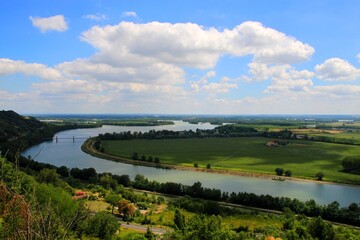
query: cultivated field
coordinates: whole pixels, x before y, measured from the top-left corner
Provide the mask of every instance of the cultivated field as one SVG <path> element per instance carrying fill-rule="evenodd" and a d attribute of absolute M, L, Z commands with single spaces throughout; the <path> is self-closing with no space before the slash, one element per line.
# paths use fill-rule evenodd
<path fill-rule="evenodd" d="M 288 146 L 280 147 L 269 147 L 265 145 L 272 139 L 259 137 L 230 138 L 178 139 L 154 140 L 101 141 L 106 153 L 117 156 L 126 158 L 130 158 L 134 152 L 138 153 L 140 157 L 143 155 L 147 158 L 150 156 L 160 158 L 160 162 L 188 166 L 193 166 L 194 163 L 198 163 L 200 168 L 204 168 L 207 164 L 211 164 L 211 169 L 225 169 L 274 174 L 275 168 L 280 167 L 292 171 L 294 177 L 314 178 L 315 174 L 320 171 L 326 174 L 324 180 L 347 182 L 355 182 L 360 183 L 360 176 L 339 172 L 342 169 L 341 162 L 344 157 L 356 155 L 360 155 L 360 146 L 327 143 L 307 141 L 293 141 Z"/>

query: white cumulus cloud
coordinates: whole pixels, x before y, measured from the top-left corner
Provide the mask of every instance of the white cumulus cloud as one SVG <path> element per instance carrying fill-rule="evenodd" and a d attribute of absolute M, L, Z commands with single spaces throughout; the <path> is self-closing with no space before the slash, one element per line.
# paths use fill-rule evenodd
<path fill-rule="evenodd" d="M 218 82 L 209 82 L 208 80 L 209 78 L 213 78 L 216 76 L 216 72 L 214 70 L 207 72 L 204 76 L 199 79 L 201 80 L 190 82 L 190 84 L 191 88 L 196 92 L 207 92 L 211 94 L 226 93 L 230 91 L 231 89 L 235 89 L 238 87 L 236 83 L 232 83 L 230 79 L 225 77 L 224 77 Z"/>
<path fill-rule="evenodd" d="M 301 42 L 293 37 L 287 35 L 274 29 L 263 26 L 260 22 L 253 22 L 249 21 L 241 24 L 230 30 L 225 29 L 223 33 L 227 39 L 227 51 L 232 54 L 237 56 L 252 55 L 254 56 L 254 61 L 270 64 L 289 64 L 308 60 L 315 51 L 314 48 L 307 44 Z"/>
<path fill-rule="evenodd" d="M 96 26 L 87 31 L 82 34 L 82 39 L 98 49 L 98 52 L 94 58 L 96 61 L 109 62 L 112 64 L 122 64 L 126 61 L 140 62 L 151 61 L 157 61 L 189 67 L 205 69 L 214 67 L 222 55 L 231 55 L 240 57 L 248 55 L 252 55 L 255 61 L 263 63 L 274 64 L 289 64 L 308 60 L 315 51 L 312 47 L 282 33 L 273 29 L 264 27 L 261 23 L 255 22 L 245 22 L 237 26 L 233 29 L 224 29 L 222 32 L 214 28 L 206 28 L 194 23 L 178 23 L 174 24 L 168 23 L 152 22 L 143 24 L 130 22 L 122 22 L 116 25 L 102 27 Z"/>
<path fill-rule="evenodd" d="M 352 65 L 347 61 L 339 58 L 332 58 L 327 60 L 323 63 L 315 66 L 315 68 L 316 74 L 319 79 L 322 79 L 328 81 L 351 81 L 360 78 L 360 69 L 358 69 Z"/>
<path fill-rule="evenodd" d="M 27 63 L 23 61 L 17 61 L 9 59 L 1 58 L 0 59 L 0 75 L 5 75 L 10 74 L 21 73 L 26 75 L 35 76 L 39 77 L 46 80 L 62 80 L 63 78 L 62 74 L 57 70 L 53 68 L 50 68 L 45 65 L 36 63 Z"/>
<path fill-rule="evenodd" d="M 46 18 L 36 17 L 30 16 L 29 18 L 34 26 L 40 29 L 41 32 L 54 31 L 64 32 L 65 31 L 68 29 L 68 25 L 63 15 L 57 15 L 55 16 L 48 17 Z"/>

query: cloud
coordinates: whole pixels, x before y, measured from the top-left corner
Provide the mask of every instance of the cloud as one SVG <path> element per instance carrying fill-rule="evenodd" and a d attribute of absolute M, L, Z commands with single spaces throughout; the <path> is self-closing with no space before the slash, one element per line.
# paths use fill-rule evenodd
<path fill-rule="evenodd" d="M 65 62 L 56 66 L 56 68 L 70 78 L 81 79 L 86 79 L 90 81 L 98 81 L 121 82 L 133 82 L 153 84 L 179 84 L 184 83 L 184 77 L 185 73 L 184 70 L 176 66 L 164 63 L 153 63 L 145 64 L 142 66 L 127 64 L 120 66 L 116 66 L 106 63 L 94 62 L 84 59 L 80 59 L 70 62 Z"/>
<path fill-rule="evenodd" d="M 358 99 L 360 87 L 355 85 L 317 85 L 318 80 L 312 78 L 324 76 L 324 80 L 345 78 L 354 80 L 359 70 L 344 60 L 338 59 L 325 62 L 316 66 L 314 71 L 297 69 L 292 64 L 309 60 L 315 51 L 311 46 L 285 34 L 256 22 L 245 22 L 231 29 L 219 29 L 201 26 L 193 23 L 165 23 L 155 22 L 145 23 L 121 22 L 115 25 L 95 26 L 81 34 L 81 39 L 95 48 L 95 53 L 88 57 L 60 63 L 53 67 L 41 64 L 0 58 L 0 75 L 19 73 L 38 77 L 43 80 L 31 84 L 30 91 L 23 93 L 10 93 L 0 88 L 0 104 L 14 107 L 16 101 L 23 112 L 36 111 L 35 105 L 42 105 L 41 111 L 47 112 L 113 112 L 206 113 L 310 113 L 352 112 L 349 108 L 341 109 L 341 104 L 356 109 L 360 108 Z M 231 79 L 224 76 L 221 69 L 217 69 L 217 63 L 225 56 L 231 56 L 227 59 L 251 57 L 247 75 Z M 204 74 L 193 81 L 186 79 L 187 74 L 198 73 L 200 69 Z M 101 19 L 103 15 L 97 14 L 83 17 L 95 20 Z M 262 86 L 254 96 L 252 85 Z M 239 80 L 246 80 L 244 84 L 240 86 Z M 332 106 L 329 102 L 335 100 L 333 111 Z"/>
<path fill-rule="evenodd" d="M 360 69 L 355 68 L 355 67 L 345 60 L 338 58 L 332 58 L 327 60 L 323 63 L 315 66 L 315 71 L 318 78 L 321 79 L 328 81 L 351 81 L 360 78 Z"/>
<path fill-rule="evenodd" d="M 304 61 L 310 58 L 314 51 L 312 47 L 273 29 L 264 27 L 259 22 L 245 22 L 237 26 L 233 29 L 226 29 L 219 31 L 214 28 L 205 28 L 199 25 L 192 23 L 175 23 L 177 24 L 154 22 L 142 24 L 130 22 L 122 22 L 117 25 L 102 27 L 96 26 L 87 31 L 82 34 L 82 39 L 90 44 L 99 51 L 93 59 L 100 62 L 111 62 L 111 64 L 123 64 L 124 60 L 135 62 L 162 62 L 187 67 L 205 69 L 214 67 L 221 56 L 226 55 L 241 57 L 249 55 L 253 55 L 254 61 L 271 64 L 285 63 L 289 64 Z"/>
<path fill-rule="evenodd" d="M 132 11 L 127 11 L 129 12 L 123 12 L 122 16 L 127 17 L 137 17 L 137 13 Z"/>
<path fill-rule="evenodd" d="M 242 78 L 248 82 L 255 81 L 261 81 L 270 79 L 273 80 L 290 80 L 307 79 L 311 79 L 314 75 L 314 73 L 307 70 L 303 70 L 299 71 L 292 66 L 288 64 L 280 65 L 270 65 L 256 62 L 248 63 L 249 69 L 249 76 L 243 76 Z"/>
<path fill-rule="evenodd" d="M 238 88 L 237 84 L 229 82 L 231 80 L 225 77 L 223 78 L 218 82 L 209 82 L 208 80 L 209 78 L 213 78 L 216 76 L 216 72 L 212 70 L 212 71 L 207 72 L 200 80 L 191 82 L 190 83 L 191 88 L 197 93 L 200 92 L 207 92 L 213 95 L 215 94 L 222 93 L 226 93 L 230 91 L 232 89 Z"/>
<path fill-rule="evenodd" d="M 21 73 L 27 75 L 36 76 L 46 80 L 62 80 L 63 78 L 62 74 L 57 70 L 52 68 L 50 68 L 42 64 L 34 63 L 27 63 L 23 61 L 16 61 L 8 59 L 2 58 L 0 58 L 0 75 L 5 75 L 10 74 Z"/>
<path fill-rule="evenodd" d="M 339 85 L 319 86 L 314 87 L 314 92 L 318 95 L 326 95 L 330 97 L 337 98 L 353 98 L 357 99 L 360 94 L 360 86 L 356 85 L 347 85 L 339 84 Z"/>
<path fill-rule="evenodd" d="M 49 18 L 34 17 L 30 16 L 29 18 L 34 26 L 40 29 L 41 32 L 54 31 L 58 31 L 63 32 L 67 30 L 68 28 L 67 22 L 65 20 L 63 15 L 55 15 L 57 16 L 47 17 Z"/>
<path fill-rule="evenodd" d="M 92 20 L 97 21 L 102 21 L 108 19 L 107 15 L 103 14 L 99 14 L 99 13 L 97 14 L 92 14 L 84 15 L 83 18 Z"/>
<path fill-rule="evenodd" d="M 315 51 L 310 45 L 301 42 L 290 36 L 271 28 L 265 27 L 260 22 L 245 22 L 230 30 L 225 29 L 224 32 L 228 39 L 227 45 L 229 49 L 227 50 L 232 54 L 238 56 L 253 55 L 256 62 L 271 64 L 288 64 L 300 62 L 308 60 Z"/>

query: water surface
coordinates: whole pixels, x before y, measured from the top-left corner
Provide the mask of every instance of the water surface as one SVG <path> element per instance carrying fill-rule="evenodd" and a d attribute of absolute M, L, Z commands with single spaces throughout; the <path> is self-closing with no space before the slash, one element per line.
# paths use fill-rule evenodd
<path fill-rule="evenodd" d="M 258 194 L 268 194 L 274 196 L 282 196 L 304 200 L 314 199 L 317 203 L 326 204 L 337 201 L 343 206 L 347 206 L 353 202 L 360 203 L 360 187 L 345 185 L 290 181 L 275 181 L 267 179 L 199 172 L 176 170 L 168 170 L 142 166 L 114 162 L 97 158 L 85 153 L 81 151 L 81 146 L 86 139 L 91 136 L 96 136 L 101 133 L 107 133 L 129 131 L 138 131 L 160 130 L 164 129 L 178 131 L 182 130 L 211 129 L 215 126 L 208 123 L 200 124 L 191 124 L 180 121 L 174 121 L 176 125 L 154 126 L 149 127 L 109 126 L 106 125 L 100 128 L 78 129 L 61 132 L 57 134 L 58 141 L 53 141 L 45 142 L 30 148 L 23 152 L 24 156 L 32 156 L 37 161 L 52 164 L 56 166 L 66 166 L 70 168 L 76 167 L 81 168 L 87 168 L 91 167 L 95 168 L 97 172 L 108 172 L 120 175 L 127 174 L 133 179 L 136 174 L 141 174 L 152 180 L 156 180 L 160 182 L 175 182 L 190 185 L 199 180 L 205 187 L 221 189 L 222 191 L 235 192 L 246 192 Z"/>

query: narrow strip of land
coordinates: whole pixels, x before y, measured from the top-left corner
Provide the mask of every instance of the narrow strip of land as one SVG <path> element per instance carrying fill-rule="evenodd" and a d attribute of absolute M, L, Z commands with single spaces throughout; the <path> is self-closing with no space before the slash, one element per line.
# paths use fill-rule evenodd
<path fill-rule="evenodd" d="M 113 161 L 118 162 L 135 165 L 139 165 L 143 166 L 160 168 L 181 170 L 188 171 L 206 172 L 213 173 L 230 175 L 261 178 L 276 180 L 288 180 L 292 181 L 311 182 L 331 184 L 339 184 L 359 186 L 355 184 L 343 183 L 332 182 L 326 181 L 318 181 L 310 179 L 297 177 L 289 177 L 283 176 L 279 177 L 275 175 L 271 174 L 243 171 L 239 170 L 217 169 L 211 169 L 196 167 L 187 166 L 179 165 L 164 163 L 159 163 L 147 162 L 138 160 L 134 160 L 113 155 L 96 150 L 93 146 L 94 142 L 94 138 L 90 138 L 85 141 L 81 148 L 85 152 L 91 155 L 96 157 Z"/>

